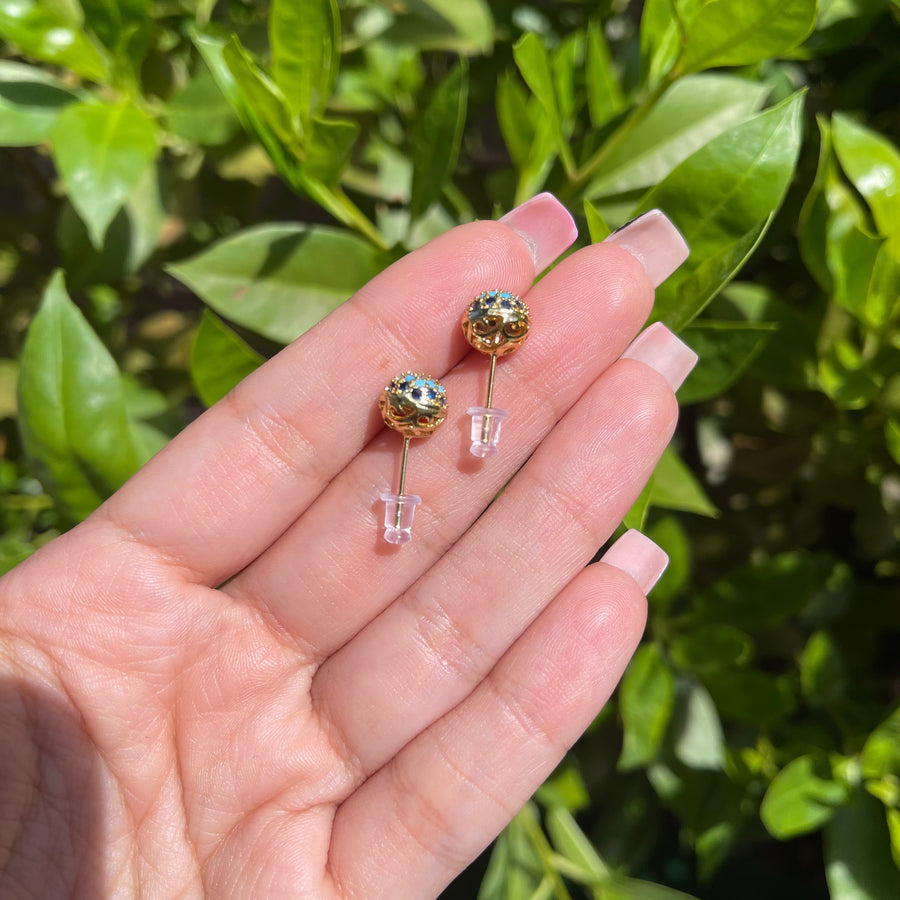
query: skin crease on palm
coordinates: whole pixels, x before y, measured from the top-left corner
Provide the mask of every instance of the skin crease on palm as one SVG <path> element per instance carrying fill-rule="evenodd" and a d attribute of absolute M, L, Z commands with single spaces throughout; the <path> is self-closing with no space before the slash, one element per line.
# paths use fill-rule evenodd
<path fill-rule="evenodd" d="M 500 221 L 461 225 L 394 264 L 195 421 L 87 520 L 43 548 L 0 581 L 0 895 L 6 900 L 46 898 L 432 898 L 493 839 L 557 764 L 613 691 L 643 631 L 647 581 L 638 570 L 656 565 L 662 552 L 645 540 L 619 559 L 586 566 L 635 500 L 671 435 L 678 415 L 672 381 L 643 353 L 620 359 L 651 312 L 654 285 L 680 262 L 676 238 L 668 221 L 643 223 L 643 232 L 577 250 L 532 287 L 536 275 L 572 244 L 575 226 L 554 199 L 544 194 Z M 447 386 L 451 414 L 440 432 L 412 444 L 408 487 L 423 498 L 409 546 L 398 548 L 382 541 L 380 494 L 394 486 L 401 440 L 381 423 L 375 400 L 391 376 L 408 369 L 430 372 Z M 481 290 L 497 287 L 522 295 L 532 311 L 532 332 L 524 349 L 497 365 L 496 397 L 510 412 L 497 458 L 480 462 L 469 455 L 467 406 L 481 401 L 487 377 L 486 358 L 467 347 L 458 324 L 462 311 Z"/>

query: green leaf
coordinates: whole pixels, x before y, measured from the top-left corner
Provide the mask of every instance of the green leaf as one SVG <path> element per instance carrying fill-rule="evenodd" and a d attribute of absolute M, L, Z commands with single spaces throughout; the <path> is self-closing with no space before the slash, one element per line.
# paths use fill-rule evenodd
<path fill-rule="evenodd" d="M 858 786 L 848 804 L 837 811 L 825 831 L 825 850 L 826 876 L 831 900 L 884 900 L 900 896 L 900 873 L 892 860 L 890 836 L 883 806 Z"/>
<path fill-rule="evenodd" d="M 648 515 L 651 507 L 653 488 L 653 476 L 651 475 L 638 497 L 624 518 L 622 523 L 626 529 L 632 529 L 643 530 Z"/>
<path fill-rule="evenodd" d="M 350 233 L 326 227 L 309 227 L 293 224 L 256 226 L 227 238 L 191 258 L 170 266 L 168 271 L 193 290 L 220 315 L 276 341 L 287 344 L 339 305 L 380 270 L 382 259 L 369 243 Z"/>
<path fill-rule="evenodd" d="M 136 107 L 125 101 L 114 105 L 89 101 L 68 106 L 60 115 L 53 130 L 53 156 L 73 205 L 86 225 L 94 247 L 101 247 L 109 224 L 125 203 L 157 153 L 157 133 L 155 123 Z"/>
<path fill-rule="evenodd" d="M 611 229 L 605 221 L 603 217 L 590 200 L 584 199 L 583 204 L 589 231 L 590 238 L 592 243 L 597 243 L 602 241 L 611 234 Z"/>
<path fill-rule="evenodd" d="M 336 0 L 309 0 L 300 4 L 294 0 L 272 0 L 269 13 L 269 40 L 272 56 L 272 73 L 291 110 L 306 122 L 323 111 L 330 97 L 338 72 L 340 52 L 340 18 Z"/>
<path fill-rule="evenodd" d="M 900 778 L 900 706 L 870 734 L 863 748 L 860 761 L 863 778 L 882 778 L 889 776 Z"/>
<path fill-rule="evenodd" d="M 669 564 L 648 598 L 652 610 L 665 610 L 688 584 L 691 571 L 691 550 L 686 532 L 675 516 L 666 516 L 654 522 L 647 535 L 665 551 L 669 558 Z"/>
<path fill-rule="evenodd" d="M 0 146 L 29 146 L 47 140 L 61 110 L 78 99 L 78 95 L 66 88 L 55 78 L 37 67 L 9 61 L 0 61 Z"/>
<path fill-rule="evenodd" d="M 122 61 L 135 73 L 148 50 L 152 22 L 150 14 L 150 0 L 80 0 L 88 26 L 111 52 L 115 60 Z"/>
<path fill-rule="evenodd" d="M 29 327 L 20 362 L 18 389 L 19 426 L 24 446 L 43 485 L 70 519 L 81 520 L 130 477 L 138 467 L 138 456 L 126 410 L 122 382 L 114 360 L 67 295 L 61 271 L 52 276 L 38 311 Z"/>
<path fill-rule="evenodd" d="M 749 119 L 762 103 L 768 91 L 765 85 L 747 79 L 725 74 L 701 74 L 679 79 L 662 97 L 649 113 L 605 159 L 602 171 L 587 187 L 586 196 L 592 199 L 648 188 L 662 180 L 677 166 L 717 136 Z"/>
<path fill-rule="evenodd" d="M 847 687 L 846 671 L 839 649 L 831 637 L 825 631 L 817 631 L 811 636 L 804 649 L 800 659 L 801 688 L 804 696 L 813 707 L 824 707 L 832 704 L 844 697 Z"/>
<path fill-rule="evenodd" d="M 462 60 L 438 86 L 412 131 L 411 140 L 411 155 L 413 163 L 413 172 L 410 214 L 413 221 L 419 218 L 438 197 L 455 168 L 465 122 L 468 88 L 467 66 Z"/>
<path fill-rule="evenodd" d="M 169 100 L 165 112 L 167 129 L 174 134 L 204 146 L 215 146 L 227 142 L 240 127 L 239 120 L 209 71 L 202 68 L 187 84 Z"/>
<path fill-rule="evenodd" d="M 816 0 L 756 0 L 752 4 L 742 0 L 712 0 L 699 8 L 686 24 L 686 47 L 678 63 L 678 69 L 685 74 L 715 67 L 748 65 L 785 54 L 799 45 L 811 32 L 815 23 L 817 8 Z"/>
<path fill-rule="evenodd" d="M 624 740 L 622 750 L 617 767 L 622 771 L 645 766 L 654 760 L 660 749 L 674 707 L 675 693 L 675 679 L 656 644 L 646 644 L 639 647 L 627 669 L 619 689 L 619 704 L 624 727 Z"/>
<path fill-rule="evenodd" d="M 532 900 L 542 881 L 544 865 L 531 838 L 530 830 L 537 826 L 537 814 L 532 803 L 528 803 L 516 816 L 496 841 L 492 855 L 476 900 Z"/>
<path fill-rule="evenodd" d="M 869 204 L 880 234 L 884 236 L 900 236 L 900 153 L 895 146 L 882 135 L 855 122 L 846 116 L 836 113 L 832 120 L 832 131 L 834 150 L 841 166 L 856 188 Z"/>
<path fill-rule="evenodd" d="M 593 21 L 588 26 L 585 56 L 585 79 L 589 114 L 591 123 L 594 128 L 600 128 L 622 110 L 625 106 L 624 97 L 614 70 L 608 46 L 600 23 Z"/>
<path fill-rule="evenodd" d="M 105 54 L 85 33 L 79 16 L 65 15 L 60 7 L 36 0 L 0 0 L 0 37 L 19 47 L 25 55 L 71 69 L 75 73 L 91 80 L 101 82 L 107 80 L 109 73 L 108 62 Z"/>
<path fill-rule="evenodd" d="M 693 896 L 665 886 L 646 881 L 618 876 L 610 886 L 603 888 L 602 900 L 697 900 Z"/>
<path fill-rule="evenodd" d="M 561 157 L 568 171 L 574 170 L 574 162 L 564 133 L 549 55 L 540 38 L 535 33 L 526 33 L 514 46 L 513 50 L 515 61 L 524 80 L 540 104 L 554 138 Z"/>
<path fill-rule="evenodd" d="M 885 439 L 888 450 L 894 461 L 900 464 L 900 420 L 893 418 L 888 418 L 885 424 Z"/>
<path fill-rule="evenodd" d="M 613 873 L 603 861 L 568 810 L 560 806 L 552 806 L 547 810 L 545 821 L 547 830 L 554 847 L 558 853 L 584 871 L 597 884 L 603 884 L 611 880 Z"/>
<path fill-rule="evenodd" d="M 651 505 L 671 510 L 689 512 L 710 517 L 717 517 L 718 511 L 695 476 L 670 446 L 664 452 L 654 472 L 651 496 Z"/>
<path fill-rule="evenodd" d="M 834 779 L 831 768 L 824 754 L 814 756 L 806 755 L 795 759 L 782 769 L 771 782 L 763 799 L 760 811 L 762 822 L 771 835 L 780 840 L 786 840 L 818 829 L 832 818 L 837 807 L 846 802 L 849 793 L 846 785 Z"/>
<path fill-rule="evenodd" d="M 714 677 L 717 671 L 745 665 L 752 660 L 755 650 L 754 640 L 743 631 L 730 625 L 713 625 L 700 625 L 673 640 L 670 651 L 674 663 L 683 669 Z"/>
<path fill-rule="evenodd" d="M 261 365 L 265 359 L 250 347 L 243 339 L 208 310 L 204 310 L 191 350 L 190 359 L 190 374 L 201 400 L 208 408 L 223 397 L 245 377 Z"/>
<path fill-rule="evenodd" d="M 698 364 L 678 391 L 679 402 L 684 405 L 709 399 L 723 393 L 736 382 L 764 348 L 776 329 L 774 325 L 721 321 L 702 320 L 693 322 L 682 334 L 683 339 L 699 356 Z"/>
<path fill-rule="evenodd" d="M 653 87 L 671 70 L 681 52 L 684 36 L 684 17 L 691 17 L 702 4 L 703 0 L 644 0 L 640 25 L 640 36 L 642 63 L 645 83 Z"/>
<path fill-rule="evenodd" d="M 691 769 L 723 769 L 725 764 L 725 744 L 724 735 L 715 704 L 707 690 L 696 682 L 683 680 L 671 729 L 672 749 L 676 758 Z"/>
<path fill-rule="evenodd" d="M 359 133 L 359 125 L 352 121 L 337 119 L 325 119 L 317 117 L 313 121 L 312 126 L 313 130 L 306 148 L 307 156 L 303 171 L 310 174 L 325 185 L 334 186 L 338 184 L 348 162 L 354 144 Z"/>
<path fill-rule="evenodd" d="M 99 283 L 113 283 L 138 270 L 155 251 L 166 220 L 155 165 L 150 165 L 145 169 L 124 205 L 109 225 L 102 246 L 99 250 L 94 247 L 85 224 L 68 204 L 64 206 L 60 216 L 57 238 L 60 251 L 65 262 L 70 285 L 74 287 Z"/>
<path fill-rule="evenodd" d="M 490 52 L 494 39 L 494 23 L 489 3 L 484 0 L 407 0 L 403 8 L 406 13 L 383 36 L 390 40 L 412 45 L 421 50 L 444 50 L 467 55 L 484 54 Z"/>
<path fill-rule="evenodd" d="M 252 56 L 241 44 L 237 36 L 233 35 L 222 49 L 222 57 L 243 100 L 243 110 L 252 116 L 254 124 L 261 122 L 288 149 L 295 151 L 301 147 L 301 132 L 299 121 L 292 114 L 291 109 L 283 92 L 258 66 Z M 280 159 L 273 156 L 277 166 Z M 268 151 L 270 146 L 264 142 Z M 257 129 L 262 134 L 264 129 Z"/>
<path fill-rule="evenodd" d="M 499 75 L 496 97 L 497 114 L 499 127 L 513 163 L 516 169 L 522 169 L 526 163 L 535 135 L 535 128 L 528 113 L 528 94 L 511 71 L 505 70 Z"/>
<path fill-rule="evenodd" d="M 656 208 L 666 209 L 692 250 L 690 259 L 658 289 L 653 315 L 676 329 L 694 317 L 761 238 L 792 180 L 800 145 L 803 94 L 796 94 L 783 103 L 718 136 L 677 166 L 664 180 L 643 197 L 634 215 Z"/>

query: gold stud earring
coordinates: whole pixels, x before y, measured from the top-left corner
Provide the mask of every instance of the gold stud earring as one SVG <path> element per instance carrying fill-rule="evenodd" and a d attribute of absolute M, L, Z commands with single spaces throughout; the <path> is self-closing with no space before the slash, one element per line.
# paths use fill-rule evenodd
<path fill-rule="evenodd" d="M 419 496 L 405 493 L 406 472 L 410 440 L 414 437 L 424 437 L 435 431 L 445 420 L 447 413 L 447 397 L 445 388 L 440 382 L 422 373 L 404 372 L 393 379 L 380 395 L 379 406 L 385 424 L 404 436 L 398 493 L 383 493 L 380 498 L 385 502 L 384 540 L 393 544 L 403 544 L 411 541 L 411 530 L 416 506 L 422 502 Z"/>
<path fill-rule="evenodd" d="M 490 368 L 486 400 L 483 407 L 470 407 L 467 412 L 472 418 L 470 453 L 478 457 L 496 456 L 502 421 L 509 415 L 506 410 L 492 406 L 494 382 L 497 358 L 514 353 L 524 342 L 530 330 L 530 313 L 526 303 L 509 291 L 489 290 L 480 293 L 468 307 L 463 315 L 461 323 L 465 337 L 473 348 L 490 355 Z"/>

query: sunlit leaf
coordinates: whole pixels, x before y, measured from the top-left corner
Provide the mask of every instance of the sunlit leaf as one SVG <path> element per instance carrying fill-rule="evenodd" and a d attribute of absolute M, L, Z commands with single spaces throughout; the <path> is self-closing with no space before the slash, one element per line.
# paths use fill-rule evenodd
<path fill-rule="evenodd" d="M 836 807 L 846 802 L 848 795 L 847 786 L 834 778 L 828 761 L 824 755 L 815 756 L 807 755 L 795 759 L 782 769 L 770 784 L 763 799 L 760 811 L 762 821 L 769 833 L 782 841 L 818 829 L 833 817 Z"/>
<path fill-rule="evenodd" d="M 378 254 L 369 243 L 350 233 L 329 228 L 286 224 L 254 227 L 227 238 L 191 258 L 170 266 L 169 271 L 193 290 L 220 315 L 276 341 L 288 343 L 345 300 L 380 270 Z"/>
<path fill-rule="evenodd" d="M 675 693 L 675 683 L 673 674 L 665 661 L 658 646 L 654 644 L 645 644 L 637 650 L 623 678 L 619 691 L 619 705 L 624 727 L 624 742 L 618 764 L 619 770 L 627 770 L 645 766 L 654 760 L 661 746 L 674 707 Z"/>
<path fill-rule="evenodd" d="M 53 130 L 53 154 L 71 201 L 86 225 L 93 244 L 100 247 L 109 224 L 124 204 L 157 153 L 157 130 L 153 120 L 135 106 L 126 101 L 110 104 L 88 101 L 67 106 L 59 116 Z"/>
<path fill-rule="evenodd" d="M 31 323 L 20 360 L 18 387 L 19 425 L 25 449 L 43 483 L 67 516 L 76 521 L 84 518 L 138 468 L 138 455 L 126 409 L 122 384 L 116 363 L 67 294 L 61 272 L 54 274 L 44 294 L 40 308 Z"/>
<path fill-rule="evenodd" d="M 191 378 L 203 403 L 207 406 L 211 406 L 224 396 L 243 379 L 263 363 L 264 358 L 250 347 L 232 330 L 208 310 L 204 310 L 191 350 L 190 361 Z"/>
<path fill-rule="evenodd" d="M 410 216 L 414 220 L 420 217 L 438 197 L 445 183 L 454 171 L 457 159 L 465 121 L 468 86 L 467 66 L 461 61 L 436 89 L 429 103 L 422 113 L 411 134 L 413 170 Z"/>
<path fill-rule="evenodd" d="M 78 95 L 63 86 L 60 81 L 39 68 L 11 61 L 0 61 L 0 146 L 27 146 L 47 140 L 61 110 L 78 99 Z"/>

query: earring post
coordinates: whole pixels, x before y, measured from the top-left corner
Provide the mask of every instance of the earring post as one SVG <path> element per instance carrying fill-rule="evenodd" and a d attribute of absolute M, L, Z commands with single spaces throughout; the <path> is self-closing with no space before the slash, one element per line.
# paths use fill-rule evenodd
<path fill-rule="evenodd" d="M 399 483 L 398 495 L 402 497 L 405 491 L 405 487 L 407 467 L 408 455 L 411 437 L 408 435 L 404 435 L 401 463 L 401 467 Z M 395 527 L 399 529 L 401 525 L 403 506 L 403 500 L 398 500 L 395 518 Z"/>

